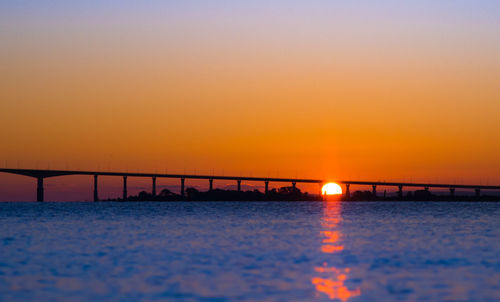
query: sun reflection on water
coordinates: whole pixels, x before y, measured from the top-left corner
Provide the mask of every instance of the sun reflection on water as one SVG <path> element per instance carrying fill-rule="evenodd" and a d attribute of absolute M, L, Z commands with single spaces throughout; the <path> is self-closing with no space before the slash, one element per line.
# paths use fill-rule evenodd
<path fill-rule="evenodd" d="M 361 294 L 360 289 L 350 290 L 345 284 L 350 268 L 337 268 L 329 265 L 325 261 L 322 266 L 315 267 L 315 272 L 319 275 L 311 279 L 312 283 L 315 287 L 317 292 L 322 294 L 326 294 L 330 300 L 337 299 L 344 302 Z M 326 254 L 333 254 L 342 251 L 344 248 L 340 241 L 341 235 L 338 226 L 341 221 L 340 202 L 325 202 L 324 216 L 321 222 L 323 229 L 321 232 L 323 238 L 322 242 L 321 251 Z"/>

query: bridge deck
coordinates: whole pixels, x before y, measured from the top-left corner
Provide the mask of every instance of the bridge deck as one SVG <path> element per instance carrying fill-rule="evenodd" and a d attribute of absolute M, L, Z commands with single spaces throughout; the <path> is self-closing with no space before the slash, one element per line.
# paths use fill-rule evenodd
<path fill-rule="evenodd" d="M 293 178 L 256 177 L 208 175 L 178 174 L 146 173 L 122 172 L 87 171 L 65 170 L 24 169 L 18 169 L 0 168 L 0 172 L 22 175 L 39 178 L 74 175 L 123 176 L 131 177 L 166 178 L 191 179 L 235 180 L 250 181 L 301 183 L 315 183 L 322 184 L 332 180 L 311 179 Z M 494 190 L 500 190 L 500 186 L 490 185 L 451 184 L 422 183 L 392 182 L 368 181 L 359 181 L 341 180 L 334 182 L 341 184 L 376 186 L 390 186 L 441 188 L 485 189 Z"/>

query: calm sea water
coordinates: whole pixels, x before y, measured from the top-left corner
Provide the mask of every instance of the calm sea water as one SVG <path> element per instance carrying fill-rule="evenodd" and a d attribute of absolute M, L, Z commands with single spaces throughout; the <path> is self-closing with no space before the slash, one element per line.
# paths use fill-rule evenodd
<path fill-rule="evenodd" d="M 181 301 L 427 301 L 500 301 L 500 203 L 373 202 L 185 202 L 149 203 L 0 203 L 0 301 L 133 301 L 158 300 Z"/>

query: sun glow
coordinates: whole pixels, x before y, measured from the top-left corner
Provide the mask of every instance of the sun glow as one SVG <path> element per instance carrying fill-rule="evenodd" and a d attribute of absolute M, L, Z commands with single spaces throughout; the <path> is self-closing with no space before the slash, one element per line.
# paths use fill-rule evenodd
<path fill-rule="evenodd" d="M 342 194 L 342 190 L 341 186 L 335 183 L 326 183 L 322 188 L 322 194 L 325 195 L 337 195 Z"/>

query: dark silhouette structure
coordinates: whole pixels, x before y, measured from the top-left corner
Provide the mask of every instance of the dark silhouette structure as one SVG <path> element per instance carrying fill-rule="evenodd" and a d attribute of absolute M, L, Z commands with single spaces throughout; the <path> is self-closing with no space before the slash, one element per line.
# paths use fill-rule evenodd
<path fill-rule="evenodd" d="M 98 201 L 98 176 L 114 176 L 123 177 L 123 196 L 122 200 L 128 200 L 127 185 L 127 177 L 146 177 L 152 179 L 152 197 L 157 196 L 156 191 L 156 178 L 173 178 L 180 179 L 181 186 L 180 195 L 180 199 L 186 199 L 185 183 L 186 179 L 205 179 L 209 181 L 209 193 L 214 191 L 213 180 L 232 180 L 236 181 L 237 187 L 237 192 L 242 192 L 241 187 L 242 181 L 255 181 L 264 182 L 265 186 L 264 196 L 271 196 L 277 192 L 275 189 L 269 191 L 269 182 L 280 183 L 292 183 L 291 187 L 284 187 L 280 189 L 286 191 L 279 191 L 280 197 L 289 194 L 289 198 L 294 198 L 293 194 L 297 193 L 296 183 L 315 183 L 319 185 L 319 191 L 323 184 L 329 181 L 317 179 L 281 178 L 254 177 L 221 176 L 209 175 L 175 174 L 147 173 L 111 172 L 91 171 L 52 170 L 31 169 L 16 169 L 0 168 L 0 172 L 22 175 L 32 177 L 37 179 L 37 201 L 44 201 L 44 189 L 43 182 L 45 178 L 52 177 L 72 175 L 88 175 L 94 177 L 94 201 Z M 444 184 L 418 183 L 388 182 L 356 181 L 335 181 L 336 183 L 344 185 L 344 199 L 348 200 L 365 198 L 377 199 L 377 186 L 392 187 L 397 187 L 398 199 L 404 199 L 403 188 L 423 188 L 423 190 L 416 191 L 412 198 L 419 196 L 430 196 L 429 188 L 441 188 L 449 189 L 450 194 L 449 198 L 455 198 L 455 189 L 469 189 L 474 191 L 477 198 L 481 197 L 481 190 L 491 190 L 500 191 L 500 186 Z M 372 186 L 372 190 L 354 194 L 352 199 L 351 197 L 350 185 Z M 190 191 L 193 197 L 200 196 L 201 192 Z"/>
<path fill-rule="evenodd" d="M 214 189 L 206 191 L 200 191 L 195 188 L 187 188 L 185 192 L 187 194 L 184 197 L 179 194 L 174 193 L 167 189 L 162 190 L 160 194 L 156 195 L 143 191 L 137 195 L 128 197 L 126 201 L 178 201 L 182 200 L 197 201 L 299 201 L 318 200 L 318 196 L 301 192 L 298 188 L 291 186 L 272 189 L 266 194 L 258 190 L 249 190 L 245 191 L 241 190 L 230 190 Z M 111 201 L 125 201 L 122 199 L 108 199 Z"/>

